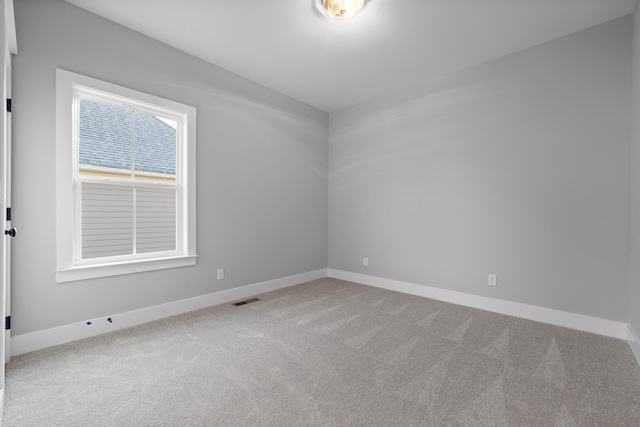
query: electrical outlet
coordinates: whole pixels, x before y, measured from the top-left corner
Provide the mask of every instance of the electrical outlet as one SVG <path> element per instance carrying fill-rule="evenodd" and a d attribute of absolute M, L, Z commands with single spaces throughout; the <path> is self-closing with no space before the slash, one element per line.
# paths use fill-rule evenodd
<path fill-rule="evenodd" d="M 497 275 L 495 274 L 488 274 L 488 285 L 493 286 L 497 286 Z"/>
<path fill-rule="evenodd" d="M 222 268 L 218 269 L 217 270 L 217 280 L 220 280 L 224 279 L 224 269 Z"/>
<path fill-rule="evenodd" d="M 363 264 L 364 266 L 368 266 L 368 257 L 363 257 Z"/>

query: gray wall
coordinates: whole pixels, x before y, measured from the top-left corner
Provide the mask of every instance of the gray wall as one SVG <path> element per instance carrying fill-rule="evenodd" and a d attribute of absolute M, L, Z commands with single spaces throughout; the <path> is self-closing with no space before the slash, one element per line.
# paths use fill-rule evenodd
<path fill-rule="evenodd" d="M 631 64 L 632 18 L 628 16 L 411 88 L 397 94 L 329 115 L 329 267 L 626 322 L 628 317 L 629 237 L 629 146 L 631 122 Z M 487 273 L 498 274 L 498 287 L 487 286 Z M 362 256 L 369 256 L 369 267 L 362 266 Z"/>
<path fill-rule="evenodd" d="M 633 17 L 634 24 L 633 35 L 633 93 L 631 153 L 631 198 L 631 229 L 630 263 L 629 321 L 636 334 L 640 334 L 640 3 L 637 3 Z"/>
<path fill-rule="evenodd" d="M 319 111 L 59 0 L 15 1 L 19 55 L 14 58 L 13 168 L 13 224 L 21 231 L 13 246 L 12 324 L 16 335 L 263 281 L 326 268 L 327 260 L 327 114 Z M 193 267 L 78 282 L 56 284 L 55 207 L 55 67 L 62 68 L 197 107 L 197 197 L 198 265 Z M 226 278 L 216 282 L 215 268 L 225 267 Z"/>

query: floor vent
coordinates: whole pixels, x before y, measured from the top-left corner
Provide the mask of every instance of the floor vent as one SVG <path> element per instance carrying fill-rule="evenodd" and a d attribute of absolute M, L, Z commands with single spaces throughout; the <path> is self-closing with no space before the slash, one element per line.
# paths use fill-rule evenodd
<path fill-rule="evenodd" d="M 251 303 L 256 302 L 261 300 L 258 298 L 252 298 L 247 300 L 234 303 L 232 305 L 236 306 L 236 307 Z"/>

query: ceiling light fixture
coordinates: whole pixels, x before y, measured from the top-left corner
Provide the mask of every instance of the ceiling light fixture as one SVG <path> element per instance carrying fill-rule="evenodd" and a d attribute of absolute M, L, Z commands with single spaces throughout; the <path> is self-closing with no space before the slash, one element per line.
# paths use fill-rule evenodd
<path fill-rule="evenodd" d="M 361 12 L 367 0 L 317 0 L 319 7 L 328 17 L 339 20 L 345 20 L 353 18 Z"/>

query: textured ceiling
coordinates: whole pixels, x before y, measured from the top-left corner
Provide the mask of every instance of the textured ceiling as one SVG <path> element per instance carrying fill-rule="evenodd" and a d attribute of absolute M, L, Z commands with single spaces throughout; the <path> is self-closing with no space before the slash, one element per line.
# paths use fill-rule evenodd
<path fill-rule="evenodd" d="M 331 112 L 390 93 L 426 79 L 483 62 L 632 13 L 636 0 L 371 0 L 360 15 L 349 21 L 329 21 L 318 12 L 312 0 L 65 0 L 71 3 L 235 73 L 325 111 Z"/>

